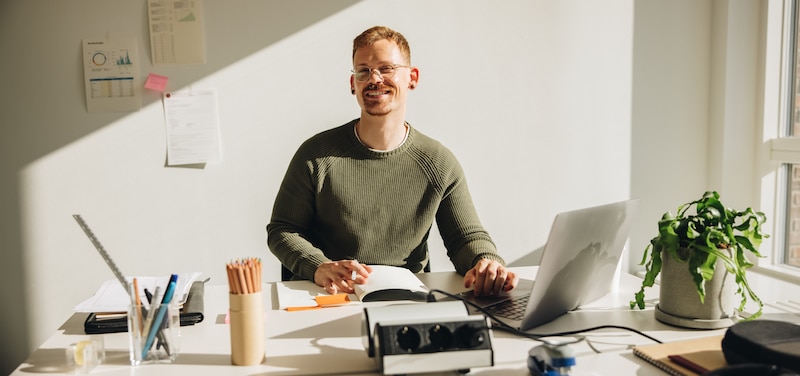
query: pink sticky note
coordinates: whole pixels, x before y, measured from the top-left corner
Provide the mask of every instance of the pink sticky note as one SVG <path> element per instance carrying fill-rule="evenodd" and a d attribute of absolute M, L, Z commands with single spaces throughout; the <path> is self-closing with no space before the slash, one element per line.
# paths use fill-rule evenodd
<path fill-rule="evenodd" d="M 163 92 L 167 86 L 168 77 L 156 74 L 150 73 L 146 79 L 144 87 L 148 89 L 159 91 Z"/>

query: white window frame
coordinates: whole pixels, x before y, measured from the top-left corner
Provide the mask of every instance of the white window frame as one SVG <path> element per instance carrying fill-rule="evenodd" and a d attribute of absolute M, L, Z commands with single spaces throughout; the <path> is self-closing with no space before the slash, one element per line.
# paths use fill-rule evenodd
<path fill-rule="evenodd" d="M 789 35 L 796 32 L 792 29 L 792 22 L 795 0 L 769 0 L 765 9 L 764 23 L 763 72 L 763 105 L 761 130 L 762 138 L 758 144 L 765 162 L 758 167 L 756 176 L 761 176 L 760 192 L 761 208 L 770 220 L 764 230 L 772 236 L 763 242 L 760 251 L 765 258 L 754 260 L 757 266 L 754 271 L 759 271 L 800 284 L 800 269 L 784 264 L 786 225 L 788 218 L 786 211 L 786 191 L 788 174 L 783 167 L 784 163 L 800 163 L 800 137 L 784 137 L 786 127 L 790 126 L 792 105 L 794 98 L 793 88 L 790 82 L 794 78 L 793 67 L 787 63 L 791 62 L 788 54 L 792 54 L 794 39 Z"/>

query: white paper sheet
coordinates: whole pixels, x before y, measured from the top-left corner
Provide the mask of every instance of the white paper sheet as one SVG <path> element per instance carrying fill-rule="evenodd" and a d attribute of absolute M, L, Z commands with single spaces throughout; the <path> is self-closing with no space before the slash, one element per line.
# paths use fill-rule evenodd
<path fill-rule="evenodd" d="M 137 111 L 141 106 L 141 92 L 143 83 L 139 75 L 138 45 L 135 38 L 100 38 L 100 39 L 83 39 L 83 55 L 85 92 L 88 112 L 108 112 Z"/>
<path fill-rule="evenodd" d="M 163 97 L 167 143 L 167 164 L 171 166 L 180 165 L 218 162 L 221 158 L 221 149 L 219 139 L 219 126 L 216 91 L 212 90 L 190 91 L 165 93 Z"/>
<path fill-rule="evenodd" d="M 203 10 L 201 0 L 148 0 L 148 8 L 151 44 L 151 55 L 153 65 L 164 64 L 202 64 L 206 62 L 206 51 L 205 53 Z"/>
<path fill-rule="evenodd" d="M 131 303 L 131 297 L 116 278 L 104 282 L 93 296 L 83 301 L 74 308 L 75 312 L 94 313 L 117 312 L 127 312 L 128 307 Z M 178 274 L 178 278 L 174 298 L 182 305 L 186 300 L 192 284 L 199 279 L 202 273 L 196 272 Z M 152 293 L 158 285 L 164 291 L 169 281 L 169 276 L 163 276 L 161 277 L 136 277 L 139 288 L 140 297 L 143 302 L 147 301 L 144 292 L 145 287 Z M 132 278 L 127 278 L 128 282 L 132 282 Z"/>

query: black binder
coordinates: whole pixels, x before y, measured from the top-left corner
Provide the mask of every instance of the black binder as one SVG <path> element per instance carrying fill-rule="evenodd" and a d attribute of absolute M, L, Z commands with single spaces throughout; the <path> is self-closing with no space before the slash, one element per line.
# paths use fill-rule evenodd
<path fill-rule="evenodd" d="M 203 321 L 204 317 L 204 281 L 194 281 L 188 294 L 187 299 L 180 311 L 180 326 L 189 326 Z M 90 313 L 84 323 L 84 329 L 86 334 L 98 334 L 122 332 L 127 332 L 128 328 L 127 323 L 127 317 L 121 317 L 105 319 L 98 319 L 95 313 Z"/>

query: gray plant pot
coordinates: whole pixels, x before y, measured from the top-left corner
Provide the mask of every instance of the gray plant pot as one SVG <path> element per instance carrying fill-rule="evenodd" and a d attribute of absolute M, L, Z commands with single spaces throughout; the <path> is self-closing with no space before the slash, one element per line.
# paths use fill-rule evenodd
<path fill-rule="evenodd" d="M 676 326 L 699 329 L 715 329 L 729 327 L 737 321 L 736 302 L 736 296 L 737 286 L 735 280 L 735 275 L 728 273 L 723 262 L 718 260 L 715 266 L 715 273 L 712 279 L 705 282 L 705 301 L 701 302 L 692 278 L 689 272 L 687 263 L 680 262 L 673 259 L 669 255 L 662 253 L 662 269 L 660 273 L 660 299 L 655 309 L 655 318 L 664 323 Z"/>

